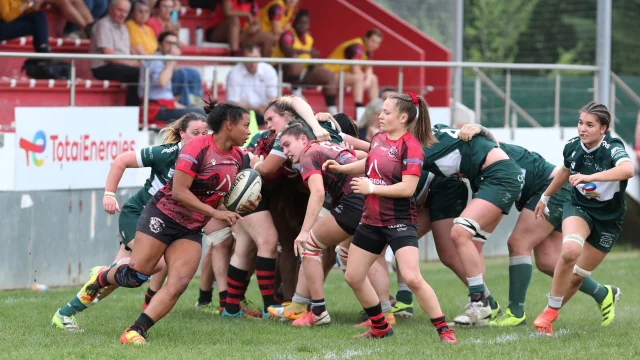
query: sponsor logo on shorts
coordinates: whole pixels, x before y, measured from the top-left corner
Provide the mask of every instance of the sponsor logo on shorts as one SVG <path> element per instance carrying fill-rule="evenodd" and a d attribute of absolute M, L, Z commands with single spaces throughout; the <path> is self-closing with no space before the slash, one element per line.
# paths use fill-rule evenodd
<path fill-rule="evenodd" d="M 150 219 L 149 226 L 150 230 L 155 233 L 159 233 L 163 229 L 165 225 L 163 221 L 160 219 L 156 217 L 151 217 Z"/>
<path fill-rule="evenodd" d="M 341 204 L 336 207 L 334 209 L 335 212 L 340 214 L 341 212 L 342 214 L 343 209 L 343 205 Z"/>
<path fill-rule="evenodd" d="M 602 232 L 600 240 L 599 245 L 606 248 L 610 248 L 612 245 L 614 239 L 614 235 L 609 233 Z"/>
<path fill-rule="evenodd" d="M 398 232 L 405 231 L 407 230 L 407 226 L 404 224 L 396 224 L 394 225 L 390 225 L 389 224 L 388 229 L 394 229 L 398 231 Z"/>

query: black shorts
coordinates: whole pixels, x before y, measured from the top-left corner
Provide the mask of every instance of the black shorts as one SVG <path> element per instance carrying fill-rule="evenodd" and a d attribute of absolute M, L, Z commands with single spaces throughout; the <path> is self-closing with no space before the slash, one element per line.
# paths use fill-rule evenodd
<path fill-rule="evenodd" d="M 362 216 L 364 207 L 364 196 L 361 194 L 352 193 L 343 197 L 336 207 L 330 210 L 331 215 L 333 216 L 337 224 L 347 233 L 351 235 L 355 234 Z"/>
<path fill-rule="evenodd" d="M 401 248 L 408 246 L 418 247 L 418 239 L 416 226 L 412 224 L 398 224 L 387 226 L 377 226 L 361 223 L 358 227 L 351 243 L 364 250 L 377 255 L 382 254 L 386 245 L 390 246 L 394 253 Z"/>
<path fill-rule="evenodd" d="M 161 211 L 153 204 L 150 203 L 144 209 L 139 219 L 136 230 L 150 236 L 163 243 L 169 245 L 174 241 L 181 239 L 188 239 L 196 242 L 201 245 L 203 235 L 201 229 L 195 230 L 188 229 L 169 217 Z"/>

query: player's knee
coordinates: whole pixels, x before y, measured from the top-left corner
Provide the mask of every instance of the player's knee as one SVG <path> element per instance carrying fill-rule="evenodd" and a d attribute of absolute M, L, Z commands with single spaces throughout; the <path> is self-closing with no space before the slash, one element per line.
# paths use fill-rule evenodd
<path fill-rule="evenodd" d="M 345 274 L 345 282 L 353 289 L 357 289 L 361 288 L 364 284 L 366 275 L 355 274 L 355 272 L 351 272 L 347 271 Z"/>
<path fill-rule="evenodd" d="M 307 239 L 304 244 L 304 248 L 302 252 L 302 257 L 304 258 L 306 257 L 315 260 L 322 262 L 321 255 L 323 250 L 328 247 L 321 242 L 320 242 L 311 230 Z"/>
<path fill-rule="evenodd" d="M 532 250 L 526 245 L 527 239 L 514 232 L 509 237 L 507 243 L 509 254 L 510 256 L 514 256 L 530 254 Z"/>
<path fill-rule="evenodd" d="M 192 278 L 193 277 L 177 275 L 172 275 L 172 277 L 168 277 L 168 281 L 166 286 L 170 296 L 177 299 L 182 295 L 187 288 Z"/>
<path fill-rule="evenodd" d="M 420 273 L 418 269 L 412 269 L 408 270 L 403 268 L 402 275 L 404 280 L 407 285 L 413 292 L 417 292 L 417 290 L 421 288 L 424 283 L 424 280 Z"/>
<path fill-rule="evenodd" d="M 278 243 L 278 238 L 277 234 L 273 234 L 270 232 L 266 232 L 268 233 L 263 234 L 256 239 L 256 245 L 259 252 L 266 251 L 271 251 L 274 255 L 277 249 Z"/>
<path fill-rule="evenodd" d="M 149 276 L 141 273 L 134 269 L 129 266 L 129 264 L 121 266 L 117 269 L 114 277 L 117 284 L 122 287 L 131 288 L 136 288 L 142 286 L 149 278 Z"/>
<path fill-rule="evenodd" d="M 152 275 L 156 274 L 166 269 L 166 264 L 164 258 L 163 256 L 157 264 L 153 271 L 153 273 Z"/>
<path fill-rule="evenodd" d="M 552 277 L 555 269 L 555 264 L 552 263 L 547 260 L 546 257 L 538 256 L 536 256 L 535 259 L 536 268 L 541 272 L 546 274 Z"/>
<path fill-rule="evenodd" d="M 445 253 L 440 256 L 440 259 L 443 264 L 444 265 L 448 268 L 450 269 L 454 269 L 454 266 L 457 264 L 455 263 L 460 261 L 457 252 L 453 252 L 449 253 Z"/>
<path fill-rule="evenodd" d="M 454 219 L 453 223 L 454 225 L 451 232 L 451 237 L 454 243 L 457 247 L 465 243 L 470 240 L 481 242 L 483 243 L 487 241 L 491 234 L 491 233 L 482 230 L 478 222 L 472 219 L 461 217 L 459 217 Z"/>

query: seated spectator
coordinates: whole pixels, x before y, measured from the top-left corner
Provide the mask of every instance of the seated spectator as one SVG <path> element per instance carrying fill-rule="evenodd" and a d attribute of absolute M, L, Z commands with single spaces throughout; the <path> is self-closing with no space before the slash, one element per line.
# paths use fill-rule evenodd
<path fill-rule="evenodd" d="M 90 53 L 129 55 L 131 49 L 128 31 L 124 23 L 129 13 L 131 6 L 129 0 L 113 0 L 108 10 L 108 15 L 97 21 L 93 28 L 90 46 Z M 91 66 L 92 72 L 95 77 L 100 80 L 113 80 L 122 82 L 128 86 L 126 106 L 137 106 L 139 103 L 138 97 L 137 84 L 140 74 L 140 62 L 135 60 L 91 60 Z"/>
<path fill-rule="evenodd" d="M 393 87 L 387 86 L 380 89 L 380 91 L 379 98 L 384 101 L 385 100 L 391 95 L 397 94 L 397 89 Z"/>
<path fill-rule="evenodd" d="M 261 47 L 261 53 L 263 57 L 270 57 L 275 39 L 270 33 L 262 32 L 257 18 L 255 17 L 259 10 L 255 0 L 222 0 L 214 12 L 213 16 L 208 29 L 206 30 L 205 37 L 209 42 L 225 42 L 229 43 L 232 56 L 239 55 L 240 43 L 250 43 L 255 44 Z"/>
<path fill-rule="evenodd" d="M 261 31 L 267 33 L 272 33 L 275 39 L 279 39 L 282 33 L 290 29 L 292 20 L 294 16 L 298 0 L 273 0 L 258 11 L 258 19 Z"/>
<path fill-rule="evenodd" d="M 93 19 L 97 20 L 101 18 L 106 14 L 109 4 L 109 0 L 83 0 L 86 7 L 89 11 Z M 64 28 L 64 33 L 65 37 L 70 38 L 90 37 L 92 24 L 87 25 L 84 32 L 78 33 L 78 26 L 71 21 L 67 21 Z"/>
<path fill-rule="evenodd" d="M 300 64 L 287 64 L 283 66 L 284 80 L 290 82 L 294 85 L 322 86 L 326 104 L 330 114 L 337 114 L 337 108 L 335 104 L 338 87 L 338 78 L 330 71 L 321 66 L 306 65 Z M 281 37 L 273 53 L 272 57 L 279 58 L 285 57 L 296 58 L 317 58 L 319 54 L 313 47 L 314 40 L 308 32 L 310 25 L 310 19 L 307 9 L 302 9 L 297 15 L 293 24 L 293 28 L 284 32 Z"/>
<path fill-rule="evenodd" d="M 228 74 L 226 85 L 226 100 L 233 103 L 255 112 L 259 125 L 264 125 L 264 111 L 267 104 L 276 99 L 277 95 L 278 78 L 277 73 L 271 65 L 263 62 L 253 62 L 249 63 L 239 63 L 234 66 Z M 246 44 L 242 48 L 242 57 L 260 57 L 259 49 L 256 45 Z"/>
<path fill-rule="evenodd" d="M 379 117 L 382 110 L 382 105 L 384 100 L 379 99 L 375 99 L 368 103 L 362 117 L 357 121 L 358 133 L 358 137 L 362 140 L 368 141 L 370 142 L 373 137 L 379 130 Z"/>
<path fill-rule="evenodd" d="M 155 53 L 158 49 L 158 43 L 153 31 L 146 23 L 149 19 L 150 11 L 149 7 L 146 2 L 140 0 L 136 0 L 133 4 L 132 16 L 125 24 L 129 32 L 131 47 L 131 53 L 141 55 L 150 55 Z M 172 80 L 172 87 L 174 95 L 179 103 L 189 106 L 201 103 L 203 94 L 202 87 L 202 82 L 200 74 L 196 69 L 181 66 L 174 68 Z"/>
<path fill-rule="evenodd" d="M 324 67 L 332 71 L 337 74 L 341 69 L 345 72 L 344 77 L 345 86 L 353 86 L 353 97 L 356 104 L 356 118 L 358 121 L 364 112 L 364 90 L 368 90 L 369 100 L 377 99 L 379 95 L 378 79 L 374 73 L 372 67 L 368 67 L 363 71 L 360 66 L 353 66 L 325 65 Z M 366 32 L 364 38 L 357 38 L 346 41 L 341 44 L 329 55 L 329 59 L 342 59 L 365 60 L 371 59 L 373 52 L 379 48 L 383 39 L 381 31 L 377 29 L 372 29 Z"/>
<path fill-rule="evenodd" d="M 39 10 L 40 6 L 44 0 L 36 0 L 31 3 L 25 2 L 21 0 L 2 0 L 0 3 L 0 41 L 9 40 L 24 36 L 33 36 L 33 47 L 35 52 L 44 53 L 50 52 L 48 40 L 48 26 L 46 17 L 44 12 Z"/>
<path fill-rule="evenodd" d="M 91 12 L 82 0 L 45 0 L 46 3 L 53 5 L 58 8 L 66 20 L 79 27 L 83 32 L 86 37 L 90 37 L 91 33 L 91 28 L 95 20 Z M 74 36 L 79 38 L 80 35 L 74 34 Z"/>
<path fill-rule="evenodd" d="M 153 16 L 145 23 L 153 30 L 156 39 L 162 32 L 166 31 L 179 34 L 180 26 L 179 21 L 171 20 L 171 13 L 174 11 L 179 10 L 179 2 L 174 0 L 160 0 L 155 3 Z"/>
<path fill-rule="evenodd" d="M 153 60 L 153 61 L 144 61 L 140 73 L 138 94 L 141 99 L 144 95 L 144 68 L 149 68 L 149 119 L 153 119 L 165 122 L 170 122 L 190 112 L 198 112 L 204 114 L 204 111 L 200 108 L 189 108 L 180 103 L 175 101 L 172 89 L 172 76 L 177 63 L 174 61 Z M 177 35 L 169 32 L 164 32 L 159 35 L 158 41 L 159 47 L 155 55 L 180 55 L 179 46 L 179 41 Z"/>

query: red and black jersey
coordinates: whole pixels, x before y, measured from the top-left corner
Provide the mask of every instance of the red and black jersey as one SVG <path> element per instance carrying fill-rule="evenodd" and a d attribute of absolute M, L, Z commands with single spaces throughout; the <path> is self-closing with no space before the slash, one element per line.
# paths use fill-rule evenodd
<path fill-rule="evenodd" d="M 216 146 L 211 136 L 200 136 L 191 140 L 181 150 L 176 163 L 175 170 L 183 172 L 194 178 L 190 191 L 202 202 L 216 208 L 221 200 L 229 190 L 243 161 L 244 149 L 234 146 L 228 153 L 221 152 Z M 191 230 L 201 229 L 209 221 L 210 217 L 200 214 L 186 208 L 172 197 L 172 179 L 160 190 L 154 196 L 152 201 L 158 209 L 183 226 Z"/>
<path fill-rule="evenodd" d="M 357 161 L 352 151 L 341 146 L 328 141 L 322 142 L 315 141 L 308 144 L 300 158 L 300 171 L 303 180 L 306 184 L 309 177 L 314 174 L 321 174 L 325 190 L 331 197 L 333 202 L 337 203 L 345 196 L 352 193 L 351 182 L 352 178 L 364 176 L 362 174 L 358 175 L 351 175 L 335 173 L 329 170 L 322 172 L 322 165 L 328 160 L 334 160 L 341 164 L 348 164 Z"/>
<path fill-rule="evenodd" d="M 411 175 L 420 176 L 424 158 L 422 146 L 415 137 L 408 132 L 396 140 L 390 140 L 385 132 L 379 132 L 372 138 L 369 152 L 366 162 L 365 175 L 375 186 L 387 186 L 402 182 L 402 175 Z M 406 198 L 398 198 L 382 197 L 374 194 L 365 196 L 365 208 L 361 222 L 375 226 L 386 226 L 398 224 L 417 224 L 417 215 L 415 201 L 412 197 Z"/>
<path fill-rule="evenodd" d="M 344 51 L 344 59 L 361 60 L 366 55 L 367 59 L 371 58 L 371 54 L 367 52 L 366 51 L 364 46 L 360 43 L 354 43 L 354 44 L 347 46 Z"/>

